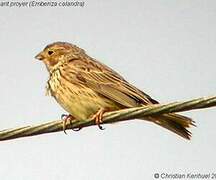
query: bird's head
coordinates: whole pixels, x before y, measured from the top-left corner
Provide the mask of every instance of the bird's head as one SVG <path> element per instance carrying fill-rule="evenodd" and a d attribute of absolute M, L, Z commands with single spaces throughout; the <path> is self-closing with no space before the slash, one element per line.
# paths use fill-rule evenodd
<path fill-rule="evenodd" d="M 50 71 L 60 62 L 61 63 L 63 63 L 71 59 L 74 59 L 81 53 L 85 51 L 76 46 L 72 44 L 64 42 L 56 42 L 51 44 L 50 44 L 45 47 L 44 50 L 37 55 L 36 54 L 35 58 L 44 62 L 49 72 Z"/>

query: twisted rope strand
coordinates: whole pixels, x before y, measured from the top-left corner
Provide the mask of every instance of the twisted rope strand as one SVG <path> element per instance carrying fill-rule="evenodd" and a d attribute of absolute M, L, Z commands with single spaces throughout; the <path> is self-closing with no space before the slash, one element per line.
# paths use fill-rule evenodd
<path fill-rule="evenodd" d="M 190 100 L 191 101 L 177 102 L 171 103 L 164 105 L 154 105 L 142 107 L 130 108 L 117 111 L 109 112 L 105 113 L 103 117 L 103 124 L 105 124 L 123 121 L 130 120 L 135 120 L 133 119 L 149 116 L 164 114 L 176 112 L 186 111 L 196 109 L 208 108 L 211 107 L 216 106 L 216 96 L 211 97 L 201 98 Z M 0 141 L 18 138 L 22 137 L 31 136 L 47 133 L 57 132 L 63 130 L 62 124 L 62 120 L 58 120 L 46 123 L 45 123 L 38 125 L 28 126 L 12 129 L 8 129 L 0 131 Z M 77 128 L 82 128 L 90 126 L 95 125 L 95 121 L 92 119 L 88 119 L 84 121 L 74 121 L 72 124 L 68 123 L 66 125 L 66 129 Z"/>

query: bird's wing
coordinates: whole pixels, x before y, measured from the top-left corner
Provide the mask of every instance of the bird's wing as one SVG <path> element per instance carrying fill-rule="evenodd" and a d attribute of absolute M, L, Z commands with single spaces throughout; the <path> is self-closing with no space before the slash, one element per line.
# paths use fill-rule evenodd
<path fill-rule="evenodd" d="M 122 105 L 126 107 L 134 107 L 147 104 L 153 104 L 158 103 L 157 101 L 153 99 L 148 95 L 143 92 L 132 85 L 130 84 L 125 80 L 117 73 L 108 67 L 103 64 L 102 64 L 97 61 L 90 59 L 92 60 L 85 61 L 77 59 L 70 62 L 67 67 L 68 68 L 72 70 L 73 69 L 71 77 L 71 78 L 68 79 L 73 83 L 80 83 L 92 89 L 96 92 Z"/>

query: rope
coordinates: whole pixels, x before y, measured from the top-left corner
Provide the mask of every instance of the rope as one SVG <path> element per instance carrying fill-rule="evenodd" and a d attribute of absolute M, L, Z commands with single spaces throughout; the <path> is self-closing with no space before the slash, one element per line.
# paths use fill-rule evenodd
<path fill-rule="evenodd" d="M 103 123 L 101 124 L 105 124 L 117 122 L 129 120 L 134 120 L 134 119 L 148 116 L 164 114 L 176 112 L 186 111 L 196 109 L 208 108 L 211 107 L 216 106 L 216 96 L 211 97 L 201 98 L 200 98 L 182 102 L 176 102 L 163 105 L 155 105 L 140 107 L 124 109 L 118 111 L 108 112 L 104 114 L 103 119 Z M 63 120 L 58 120 L 46 123 L 45 123 L 38 125 L 27 126 L 18 128 L 10 129 L 8 129 L 0 131 L 0 141 L 12 139 L 29 136 L 33 136 L 47 133 L 51 133 L 61 131 L 63 130 L 62 121 Z M 80 121 L 76 120 L 71 124 L 68 122 L 66 125 L 66 129 L 71 129 L 82 128 L 90 126 L 95 125 L 95 121 L 92 119 L 86 119 L 88 120 Z"/>

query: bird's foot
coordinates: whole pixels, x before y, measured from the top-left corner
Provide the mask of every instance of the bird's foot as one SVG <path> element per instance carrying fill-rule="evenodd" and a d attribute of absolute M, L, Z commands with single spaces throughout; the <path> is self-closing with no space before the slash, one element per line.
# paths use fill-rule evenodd
<path fill-rule="evenodd" d="M 72 115 L 68 114 L 70 115 L 63 114 L 62 113 L 61 118 L 63 122 L 63 125 L 62 123 L 64 133 L 67 134 L 66 131 L 66 125 L 68 121 L 69 121 L 69 122 L 72 127 L 73 121 L 75 119 Z M 77 131 L 81 130 L 81 128 L 72 128 L 73 131 Z"/>
<path fill-rule="evenodd" d="M 102 122 L 103 114 L 107 111 L 103 108 L 100 108 L 97 113 L 93 115 L 92 120 L 93 118 L 95 120 L 95 124 L 100 128 L 98 129 L 103 130 L 106 128 L 104 128 L 100 125 L 103 121 Z"/>

